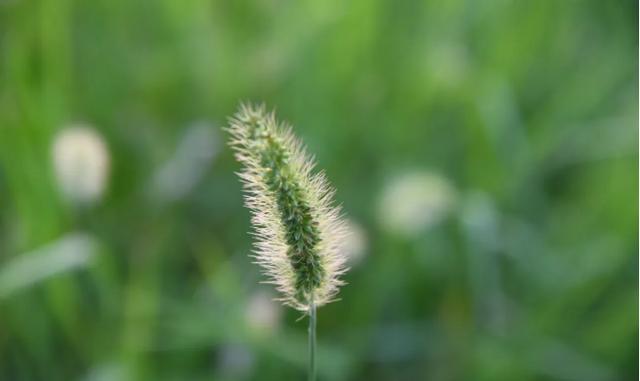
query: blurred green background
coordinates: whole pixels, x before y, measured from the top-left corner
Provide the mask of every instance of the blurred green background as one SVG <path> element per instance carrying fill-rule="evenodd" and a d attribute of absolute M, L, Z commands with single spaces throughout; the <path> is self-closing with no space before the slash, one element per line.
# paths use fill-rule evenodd
<path fill-rule="evenodd" d="M 638 366 L 638 3 L 634 1 L 469 0 L 433 1 L 356 0 L 352 1 L 0 0 L 0 380 L 97 381 L 162 380 L 304 380 L 306 369 L 306 323 L 297 312 L 280 307 L 250 258 L 249 212 L 242 207 L 241 188 L 222 127 L 241 101 L 264 102 L 292 124 L 335 186 L 354 233 L 346 250 L 352 267 L 339 301 L 318 310 L 320 380 L 637 380 Z"/>

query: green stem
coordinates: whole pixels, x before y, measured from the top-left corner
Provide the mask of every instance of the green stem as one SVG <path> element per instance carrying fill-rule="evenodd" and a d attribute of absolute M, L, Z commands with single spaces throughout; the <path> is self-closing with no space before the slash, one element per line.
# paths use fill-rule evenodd
<path fill-rule="evenodd" d="M 309 336 L 309 374 L 308 381 L 316 381 L 316 308 L 312 295 L 309 308 L 309 326 L 308 330 Z"/>

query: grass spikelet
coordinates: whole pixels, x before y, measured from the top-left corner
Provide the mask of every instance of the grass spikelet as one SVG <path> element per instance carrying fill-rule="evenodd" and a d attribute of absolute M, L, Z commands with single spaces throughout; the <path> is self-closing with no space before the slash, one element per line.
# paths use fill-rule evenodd
<path fill-rule="evenodd" d="M 346 229 L 338 208 L 333 205 L 333 190 L 328 184 L 323 173 L 313 173 L 314 161 L 306 152 L 300 141 L 296 139 L 288 125 L 277 121 L 273 112 L 267 112 L 264 106 L 241 105 L 240 110 L 229 120 L 230 144 L 243 168 L 239 175 L 243 182 L 245 191 L 245 204 L 252 212 L 252 223 L 256 237 L 254 257 L 269 279 L 283 295 L 281 299 L 285 304 L 302 311 L 308 312 L 312 306 L 321 306 L 334 300 L 339 288 L 343 283 L 339 278 L 346 271 L 345 258 L 340 251 Z"/>

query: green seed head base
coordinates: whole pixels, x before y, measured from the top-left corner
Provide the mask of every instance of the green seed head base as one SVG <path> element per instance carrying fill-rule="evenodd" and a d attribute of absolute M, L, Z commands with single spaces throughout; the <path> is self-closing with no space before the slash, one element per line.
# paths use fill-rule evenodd
<path fill-rule="evenodd" d="M 230 120 L 231 147 L 235 150 L 235 157 L 244 166 L 240 175 L 245 189 L 245 204 L 252 212 L 252 222 L 256 239 L 254 257 L 269 279 L 283 295 L 281 301 L 301 311 L 308 311 L 311 300 L 318 307 L 334 300 L 339 288 L 343 283 L 339 278 L 345 271 L 345 258 L 341 251 L 341 245 L 347 233 L 339 208 L 333 205 L 334 190 L 329 186 L 323 173 L 313 173 L 314 161 L 305 151 L 302 145 L 291 132 L 291 127 L 276 121 L 273 111 L 268 113 L 264 106 L 241 105 L 240 109 Z"/>

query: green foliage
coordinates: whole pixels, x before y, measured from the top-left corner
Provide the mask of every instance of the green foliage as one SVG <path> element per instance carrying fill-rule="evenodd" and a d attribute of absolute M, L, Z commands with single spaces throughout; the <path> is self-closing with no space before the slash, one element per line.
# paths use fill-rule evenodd
<path fill-rule="evenodd" d="M 265 101 L 293 124 L 330 179 L 359 238 L 348 245 L 349 269 L 338 302 L 323 306 L 318 325 L 318 380 L 505 380 L 636 380 L 638 367 L 638 1 L 374 0 L 259 1 L 177 0 L 0 0 L 0 380 L 51 381 L 295 380 L 306 375 L 306 326 L 297 312 L 269 302 L 271 286 L 257 286 L 262 277 L 251 261 L 250 223 L 235 173 L 238 166 L 219 131 L 241 100 Z M 81 205 L 68 199 L 54 165 L 52 145 L 68 125 L 90 125 L 101 136 L 111 160 L 107 186 L 97 200 Z"/>

